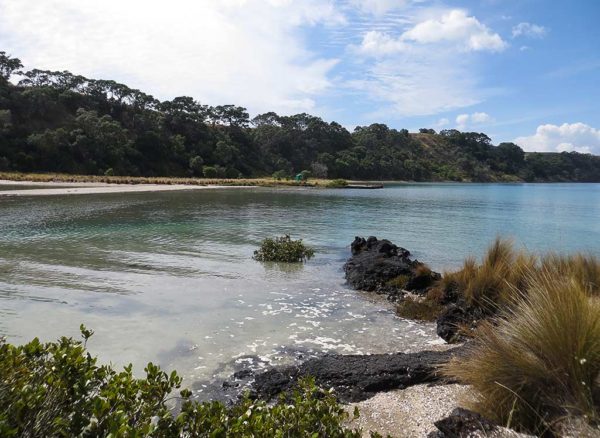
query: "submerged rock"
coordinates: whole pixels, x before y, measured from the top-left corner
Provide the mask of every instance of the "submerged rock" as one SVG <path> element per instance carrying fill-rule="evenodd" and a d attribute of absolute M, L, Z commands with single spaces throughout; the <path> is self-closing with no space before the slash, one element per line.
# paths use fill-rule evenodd
<path fill-rule="evenodd" d="M 343 265 L 347 282 L 355 289 L 386 294 L 392 298 L 400 297 L 404 290 L 420 293 L 424 292 L 437 280 L 441 277 L 439 273 L 433 272 L 425 265 L 417 260 L 412 260 L 407 249 L 400 247 L 385 239 L 379 240 L 373 236 L 366 239 L 357 236 L 351 244 L 352 257 Z"/>
<path fill-rule="evenodd" d="M 299 365 L 272 369 L 255 376 L 255 380 L 252 386 L 256 397 L 268 400 L 279 394 L 288 390 L 303 376 L 311 376 L 315 378 L 318 385 L 324 388 L 334 388 L 339 399 L 344 402 L 352 402 L 361 401 L 371 397 L 378 392 L 404 388 L 417 384 L 440 381 L 441 377 L 437 371 L 438 365 L 446 362 L 460 349 L 456 348 L 448 351 L 425 351 L 414 353 L 406 353 L 363 355 L 344 355 L 334 354 L 312 359 Z"/>

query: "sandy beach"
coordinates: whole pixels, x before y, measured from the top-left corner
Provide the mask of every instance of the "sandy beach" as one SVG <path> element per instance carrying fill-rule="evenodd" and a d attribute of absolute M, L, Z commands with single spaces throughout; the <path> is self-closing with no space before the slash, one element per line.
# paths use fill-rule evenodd
<path fill-rule="evenodd" d="M 17 186 L 28 187 L 22 189 L 0 190 L 0 197 L 33 196 L 69 195 L 88 194 L 124 193 L 190 190 L 217 189 L 247 187 L 249 186 L 235 186 L 201 185 L 167 184 L 132 184 L 94 183 L 44 182 L 16 181 L 4 180 L 0 180 L 0 186 Z"/>

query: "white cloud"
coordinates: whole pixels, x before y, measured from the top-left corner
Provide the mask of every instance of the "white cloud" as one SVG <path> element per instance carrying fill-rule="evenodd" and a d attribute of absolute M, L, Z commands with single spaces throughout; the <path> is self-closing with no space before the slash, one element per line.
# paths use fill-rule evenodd
<path fill-rule="evenodd" d="M 457 116 L 456 119 L 457 128 L 463 130 L 461 129 L 465 129 L 469 120 L 469 115 L 467 114 L 461 114 Z"/>
<path fill-rule="evenodd" d="M 600 155 L 600 130 L 583 123 L 565 123 L 559 126 L 551 124 L 539 125 L 534 135 L 515 138 L 514 142 L 527 151 L 551 152 L 574 151 L 585 153 L 589 153 Z"/>
<path fill-rule="evenodd" d="M 352 55 L 357 55 L 365 70 L 360 78 L 345 82 L 348 87 L 366 93 L 380 108 L 371 117 L 430 115 L 476 104 L 482 101 L 485 93 L 477 89 L 477 68 L 473 64 L 474 53 L 483 51 L 494 52 L 501 50 L 507 45 L 500 37 L 472 16 L 461 10 L 437 11 L 434 17 L 419 21 L 397 34 L 375 30 L 365 32 L 359 45 L 350 47 Z"/>
<path fill-rule="evenodd" d="M 253 112 L 272 110 L 284 112 L 310 111 L 316 106 L 315 97 L 330 86 L 329 73 L 338 60 L 319 56 L 308 50 L 300 32 L 300 27 L 317 25 L 332 26 L 344 25 L 345 18 L 337 9 L 333 0 L 307 0 L 300 2 L 289 0 L 203 0 L 197 1 L 173 0 L 169 2 L 154 0 L 48 0 L 33 3 L 20 0 L 0 0 L 0 38 L 2 48 L 21 58 L 28 68 L 67 69 L 87 76 L 115 79 L 163 98 L 190 95 L 205 103 L 215 104 L 232 103 L 246 106 Z"/>
<path fill-rule="evenodd" d="M 403 33 L 402 39 L 424 44 L 442 42 L 456 43 L 463 49 L 469 51 L 502 51 L 507 45 L 498 34 L 493 32 L 473 16 L 468 16 L 466 12 L 462 10 L 456 9 L 450 11 L 439 18 L 435 19 L 430 19 L 417 24 L 411 29 Z"/>
<path fill-rule="evenodd" d="M 411 48 L 411 50 L 378 60 L 368 66 L 361 79 L 352 80 L 345 83 L 350 88 L 364 93 L 377 104 L 378 110 L 367 115 L 374 120 L 399 116 L 432 115 L 475 104 L 480 101 L 471 75 L 467 74 L 469 67 L 467 60 L 457 59 L 452 52 L 439 51 L 434 53 L 429 53 L 421 48 Z"/>
<path fill-rule="evenodd" d="M 473 126 L 484 125 L 493 121 L 492 117 L 488 114 L 484 112 L 476 112 L 471 114 L 461 114 L 456 117 L 456 121 L 457 129 L 463 131 L 473 127 Z"/>
<path fill-rule="evenodd" d="M 351 3 L 354 7 L 356 7 L 362 11 L 378 16 L 380 16 L 392 10 L 401 8 L 405 6 L 408 2 L 408 0 L 352 0 Z"/>
<path fill-rule="evenodd" d="M 480 103 L 487 93 L 479 88 L 477 57 L 483 52 L 497 52 L 507 46 L 500 36 L 465 11 L 413 6 L 421 0 L 175 0 L 168 3 L 157 0 L 48 0 L 37 2 L 18 0 L 0 0 L 0 47 L 23 60 L 27 68 L 66 69 L 89 77 L 114 79 L 164 99 L 187 94 L 209 105 L 231 103 L 246 106 L 252 114 L 271 110 L 286 114 L 304 111 L 324 115 L 327 100 L 351 93 L 361 107 L 377 106 L 369 115 L 375 118 L 437 114 Z M 322 48 L 334 42 L 345 48 L 354 39 L 363 31 L 361 45 L 334 56 Z M 332 114 L 339 108 L 326 108 Z"/>
<path fill-rule="evenodd" d="M 395 38 L 388 34 L 378 31 L 369 31 L 364 34 L 360 46 L 353 48 L 356 52 L 367 55 L 374 56 L 380 56 L 392 54 L 407 50 L 409 47 L 399 38 Z"/>
<path fill-rule="evenodd" d="M 468 16 L 464 10 L 452 10 L 435 19 L 430 19 L 420 22 L 397 37 L 378 31 L 365 32 L 361 45 L 354 49 L 361 53 L 377 56 L 409 50 L 411 44 L 422 44 L 449 43 L 459 50 L 470 51 L 502 51 L 507 45 L 498 34 L 493 32 L 474 17 Z"/>
<path fill-rule="evenodd" d="M 476 112 L 471 115 L 471 121 L 475 124 L 481 124 L 486 123 L 491 121 L 491 117 L 486 113 L 482 112 Z"/>
<path fill-rule="evenodd" d="M 438 120 L 435 125 L 438 128 L 442 128 L 450 124 L 450 123 L 449 119 L 445 118 L 442 118 Z"/>
<path fill-rule="evenodd" d="M 521 22 L 512 28 L 512 37 L 515 38 L 519 37 L 542 38 L 547 35 L 547 29 L 542 26 L 526 22 Z"/>

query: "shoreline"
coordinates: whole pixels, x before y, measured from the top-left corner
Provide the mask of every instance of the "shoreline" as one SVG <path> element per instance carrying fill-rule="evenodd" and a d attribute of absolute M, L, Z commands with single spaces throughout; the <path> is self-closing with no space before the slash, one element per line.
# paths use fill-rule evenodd
<path fill-rule="evenodd" d="M 35 188 L 0 190 L 0 198 L 11 197 L 34 196 L 47 196 L 70 195 L 124 193 L 160 192 L 169 191 L 196 190 L 238 188 L 247 188 L 252 186 L 243 186 L 195 185 L 173 184 L 130 184 L 106 183 L 84 182 L 79 183 L 75 182 L 46 182 L 24 181 L 0 180 L 0 185 L 14 186 L 39 187 Z"/>
<path fill-rule="evenodd" d="M 0 172 L 0 184 L 26 183 L 30 185 L 41 183 L 61 183 L 120 185 L 165 185 L 194 186 L 233 186 L 278 187 L 326 187 L 333 179 L 310 178 L 306 181 L 298 181 L 291 179 L 275 179 L 271 177 L 247 178 L 209 178 L 187 177 L 157 177 L 123 176 L 83 175 L 52 173 L 31 173 L 9 172 Z"/>

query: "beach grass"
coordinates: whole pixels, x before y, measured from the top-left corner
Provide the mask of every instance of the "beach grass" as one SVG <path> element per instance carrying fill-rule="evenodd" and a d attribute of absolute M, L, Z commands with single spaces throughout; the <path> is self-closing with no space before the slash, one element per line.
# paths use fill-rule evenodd
<path fill-rule="evenodd" d="M 593 425 L 600 417 L 600 301 L 591 288 L 579 279 L 549 267 L 544 267 L 539 270 L 527 272 L 528 286 L 526 291 L 515 290 L 512 306 L 506 308 L 495 318 L 480 325 L 476 331 L 473 340 L 466 348 L 466 353 L 442 367 L 446 376 L 472 386 L 476 390 L 477 398 L 469 407 L 504 425 L 539 435 L 555 431 L 558 423 L 577 417 Z M 568 259 L 579 265 L 578 259 Z"/>
<path fill-rule="evenodd" d="M 42 183 L 92 183 L 115 184 L 132 184 L 183 185 L 212 186 L 245 186 L 268 187 L 332 187 L 330 184 L 332 180 L 322 179 L 310 179 L 307 181 L 299 181 L 283 179 L 275 179 L 271 177 L 257 178 L 244 178 L 234 179 L 182 177 L 146 177 L 124 176 L 86 175 L 77 175 L 57 173 L 31 173 L 9 172 L 0 172 L 0 180 Z"/>

